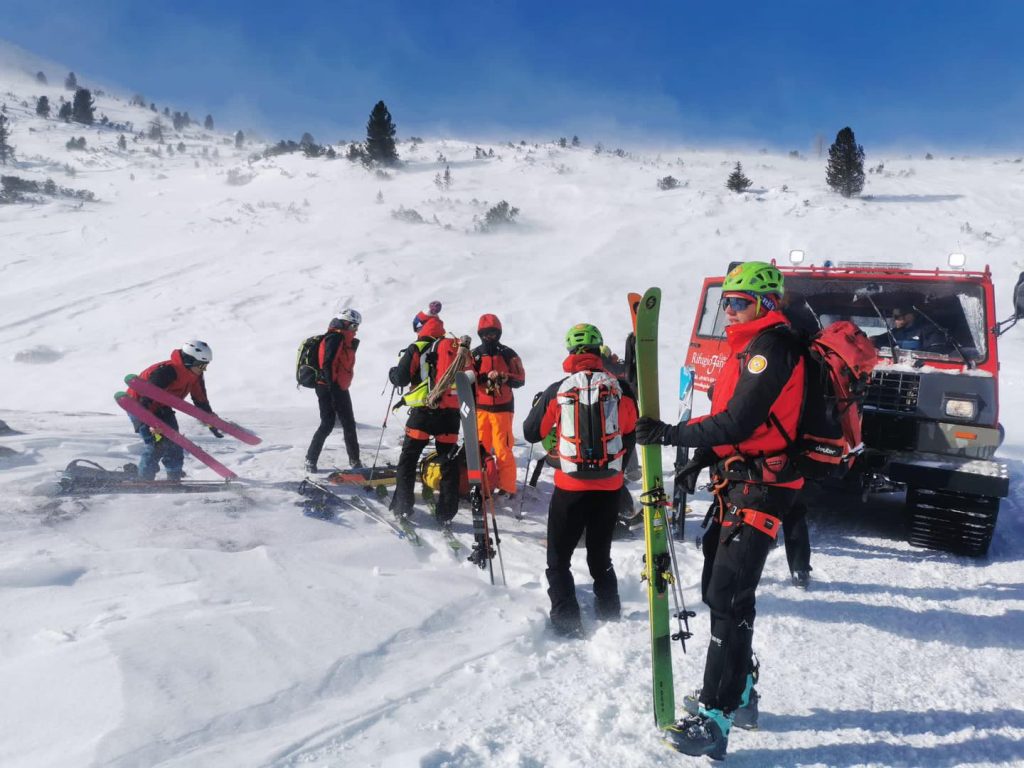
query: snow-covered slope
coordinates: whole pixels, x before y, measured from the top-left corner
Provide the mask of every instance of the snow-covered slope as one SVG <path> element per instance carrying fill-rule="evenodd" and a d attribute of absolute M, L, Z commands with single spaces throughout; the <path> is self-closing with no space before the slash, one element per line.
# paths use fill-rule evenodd
<path fill-rule="evenodd" d="M 548 484 L 526 499 L 526 522 L 502 515 L 508 589 L 491 588 L 480 571 L 454 557 L 420 514 L 428 546 L 417 552 L 353 510 L 332 524 L 303 517 L 287 484 L 300 479 L 302 454 L 318 419 L 311 392 L 293 386 L 294 349 L 345 304 L 364 314 L 353 395 L 364 453 L 372 457 L 387 406 L 386 371 L 411 336 L 411 316 L 439 298 L 448 330 L 472 334 L 481 312 L 496 312 L 528 370 L 520 419 L 532 394 L 560 375 L 564 331 L 578 321 L 594 322 L 617 347 L 627 333 L 626 291 L 663 287 L 663 392 L 673 393 L 673 362 L 683 358 L 701 278 L 735 259 L 778 258 L 799 247 L 813 259 L 881 259 L 937 267 L 953 249 L 993 268 L 1003 316 L 1020 268 L 1024 166 L 1014 158 L 869 154 L 866 197 L 847 201 L 826 190 L 823 159 L 671 147 L 596 154 L 592 136 L 578 149 L 542 143 L 481 144 L 493 157 L 477 159 L 475 142 L 438 139 L 399 145 L 405 165 L 383 177 L 347 161 L 289 155 L 251 161 L 264 144 L 234 147 L 234 126 L 167 132 L 165 146 L 127 133 L 127 150 L 117 149 L 119 131 L 36 118 L 35 99 L 46 94 L 57 111 L 65 70 L 47 70 L 50 86 L 34 82 L 34 61 L 0 56 L 0 101 L 5 102 L 17 159 L 0 172 L 95 193 L 97 201 L 57 200 L 0 207 L 0 418 L 24 434 L 1 438 L 17 455 L 0 462 L 0 763 L 6 766 L 300 765 L 343 766 L 649 766 L 683 761 L 663 748 L 651 726 L 647 626 L 639 541 L 617 542 L 613 551 L 626 610 L 621 624 L 596 626 L 586 642 L 558 643 L 545 634 L 544 523 Z M 728 761 L 740 765 L 991 765 L 1024 761 L 1020 637 L 1024 628 L 1020 462 L 1024 459 L 1021 337 L 1012 333 L 1003 341 L 1002 403 L 1014 480 L 988 560 L 977 562 L 912 549 L 902 541 L 892 504 L 850 516 L 832 511 L 813 520 L 814 583 L 806 594 L 790 588 L 781 550 L 770 557 L 762 587 L 756 645 L 763 663 L 761 732 L 735 734 Z M 241 493 L 45 502 L 31 491 L 76 456 L 115 466 L 137 457 L 138 444 L 111 396 L 126 373 L 139 371 L 194 335 L 209 341 L 216 356 L 207 376 L 213 406 L 265 437 L 256 448 L 210 438 L 191 423 L 186 430 L 250 482 Z M 677 655 L 677 693 L 699 685 L 708 618 L 700 606 L 690 653 Z M 144 132 L 155 114 L 110 91 L 97 99 L 97 115 Z M 485 235 L 474 224 L 500 199 L 521 209 L 516 227 Z M 685 598 L 699 603 L 699 552 L 683 548 Z M 737 160 L 755 184 L 744 196 L 729 193 L 723 183 Z M 382 456 L 393 461 L 401 438 L 401 417 L 388 422 Z M 589 606 L 589 580 L 581 552 L 575 563 L 583 606 Z M 412 208 L 427 222 L 413 225 L 392 216 Z M 454 183 L 442 192 L 433 180 L 448 167 Z M 321 463 L 344 454 L 335 434 Z M 683 184 L 661 192 L 655 181 L 670 174 Z M 455 529 L 467 541 L 470 521 L 462 512 Z M 87 138 L 84 152 L 65 149 L 77 135 Z"/>

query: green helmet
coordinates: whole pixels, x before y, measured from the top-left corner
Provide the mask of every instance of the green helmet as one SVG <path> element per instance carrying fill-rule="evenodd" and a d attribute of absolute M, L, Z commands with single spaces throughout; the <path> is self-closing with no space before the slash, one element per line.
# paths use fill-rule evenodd
<path fill-rule="evenodd" d="M 600 331 L 596 326 L 585 323 L 580 323 L 570 328 L 566 335 L 566 347 L 570 352 L 582 347 L 599 347 L 603 345 L 603 338 Z"/>
<path fill-rule="evenodd" d="M 723 292 L 743 292 L 760 295 L 767 294 L 775 294 L 781 297 L 784 293 L 784 278 L 780 271 L 773 265 L 765 262 L 755 261 L 750 261 L 739 264 L 728 273 L 722 285 Z"/>

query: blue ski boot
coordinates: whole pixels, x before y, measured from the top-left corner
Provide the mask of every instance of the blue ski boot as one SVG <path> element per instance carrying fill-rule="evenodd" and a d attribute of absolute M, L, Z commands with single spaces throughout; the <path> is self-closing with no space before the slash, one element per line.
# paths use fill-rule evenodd
<path fill-rule="evenodd" d="M 729 732 L 732 726 L 732 719 L 720 710 L 716 709 L 707 710 L 701 707 L 696 715 L 693 715 L 666 729 L 667 741 L 681 753 L 692 756 L 707 756 L 714 760 L 724 760 L 727 749 Z"/>
<path fill-rule="evenodd" d="M 759 663 L 756 657 L 752 660 L 752 670 L 747 676 L 745 686 L 740 701 L 740 705 L 732 714 L 733 725 L 744 730 L 758 730 L 758 711 L 759 695 L 755 687 L 759 674 Z M 702 689 L 697 689 L 683 697 L 683 703 L 685 711 L 692 716 L 699 713 Z"/>

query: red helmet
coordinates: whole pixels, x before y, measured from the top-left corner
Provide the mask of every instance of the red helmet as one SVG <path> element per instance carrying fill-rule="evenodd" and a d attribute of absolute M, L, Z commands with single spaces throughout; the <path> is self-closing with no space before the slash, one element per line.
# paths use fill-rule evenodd
<path fill-rule="evenodd" d="M 498 338 L 501 335 L 502 327 L 500 320 L 496 315 L 488 313 L 481 316 L 478 323 L 478 335 L 483 336 L 485 331 L 492 330 L 497 332 Z"/>

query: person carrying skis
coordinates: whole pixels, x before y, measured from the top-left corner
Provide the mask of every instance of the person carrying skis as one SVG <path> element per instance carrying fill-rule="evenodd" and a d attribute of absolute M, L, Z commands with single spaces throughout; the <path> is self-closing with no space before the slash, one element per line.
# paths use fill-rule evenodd
<path fill-rule="evenodd" d="M 586 534 L 587 562 L 593 581 L 596 617 L 600 620 L 618 620 L 621 609 L 617 580 L 609 551 L 620 507 L 620 490 L 623 485 L 623 457 L 632 450 L 638 409 L 632 388 L 626 382 L 616 379 L 603 368 L 600 351 L 603 342 L 600 330 L 588 323 L 572 326 L 565 337 L 568 356 L 562 364 L 568 377 L 555 382 L 537 396 L 523 426 L 526 440 L 536 444 L 555 429 L 558 460 L 547 525 L 547 575 L 551 625 L 556 634 L 567 637 L 582 637 L 580 610 L 570 567 L 572 554 L 582 535 Z"/>
<path fill-rule="evenodd" d="M 140 374 L 141 378 L 180 398 L 190 397 L 198 408 L 213 414 L 207 395 L 203 375 L 212 358 L 212 350 L 205 341 L 191 340 L 184 343 L 180 349 L 173 350 L 168 360 L 151 365 Z M 130 416 L 134 431 L 142 438 L 144 445 L 139 464 L 139 478 L 148 481 L 154 480 L 161 462 L 166 470 L 168 482 L 180 482 L 183 476 L 184 451 L 180 446 L 164 438 L 159 431 Z M 128 394 L 172 429 L 178 430 L 176 415 L 172 408 L 140 395 L 129 386 Z M 211 426 L 210 431 L 216 438 L 223 438 L 223 433 Z"/>
<path fill-rule="evenodd" d="M 702 600 L 710 607 L 711 634 L 697 712 L 668 729 L 675 746 L 685 754 L 723 758 L 737 710 L 756 706 L 755 677 L 751 654 L 755 608 L 755 593 L 768 552 L 774 545 L 782 521 L 794 503 L 804 482 L 788 458 L 786 434 L 796 434 L 804 398 L 804 362 L 799 342 L 778 306 L 784 292 L 783 276 L 772 264 L 754 261 L 739 264 L 724 278 L 721 301 L 727 318 L 726 339 L 731 354 L 715 384 L 710 415 L 674 426 L 649 418 L 639 419 L 636 429 L 638 443 L 685 446 L 699 449 L 690 468 L 711 465 L 715 494 L 703 540 Z"/>
<path fill-rule="evenodd" d="M 318 472 L 317 464 L 325 441 L 334 429 L 336 422 L 340 420 L 349 461 L 352 468 L 357 469 L 362 467 L 357 431 L 349 388 L 353 379 L 356 351 L 360 341 L 355 336 L 361 323 L 361 314 L 354 309 L 346 308 L 335 318 L 331 320 L 327 331 L 320 343 L 318 353 L 318 368 L 315 386 L 319 409 L 320 423 L 312 438 L 305 457 L 305 470 L 310 473 Z"/>
<path fill-rule="evenodd" d="M 470 368 L 469 338 L 456 339 L 447 335 L 440 317 L 441 302 L 432 301 L 427 312 L 417 313 L 412 324 L 418 338 L 404 350 L 397 365 L 389 370 L 389 379 L 395 387 L 411 387 L 398 404 L 410 407 L 405 429 L 405 436 L 396 471 L 396 487 L 389 507 L 397 517 L 409 517 L 413 512 L 415 478 L 419 457 L 431 438 L 435 440 L 441 471 L 441 477 L 435 515 L 442 524 L 448 524 L 458 511 L 459 473 L 457 454 L 460 420 L 454 382 L 454 372 Z"/>
<path fill-rule="evenodd" d="M 472 350 L 473 367 L 477 375 L 476 402 L 478 436 L 484 450 L 495 455 L 499 472 L 498 495 L 515 496 L 517 468 L 513 448 L 514 444 L 513 425 L 514 401 L 513 390 L 525 384 L 525 373 L 521 360 L 514 350 L 500 343 L 503 328 L 499 319 L 495 314 L 483 314 L 478 321 L 478 335 L 482 343 Z"/>

